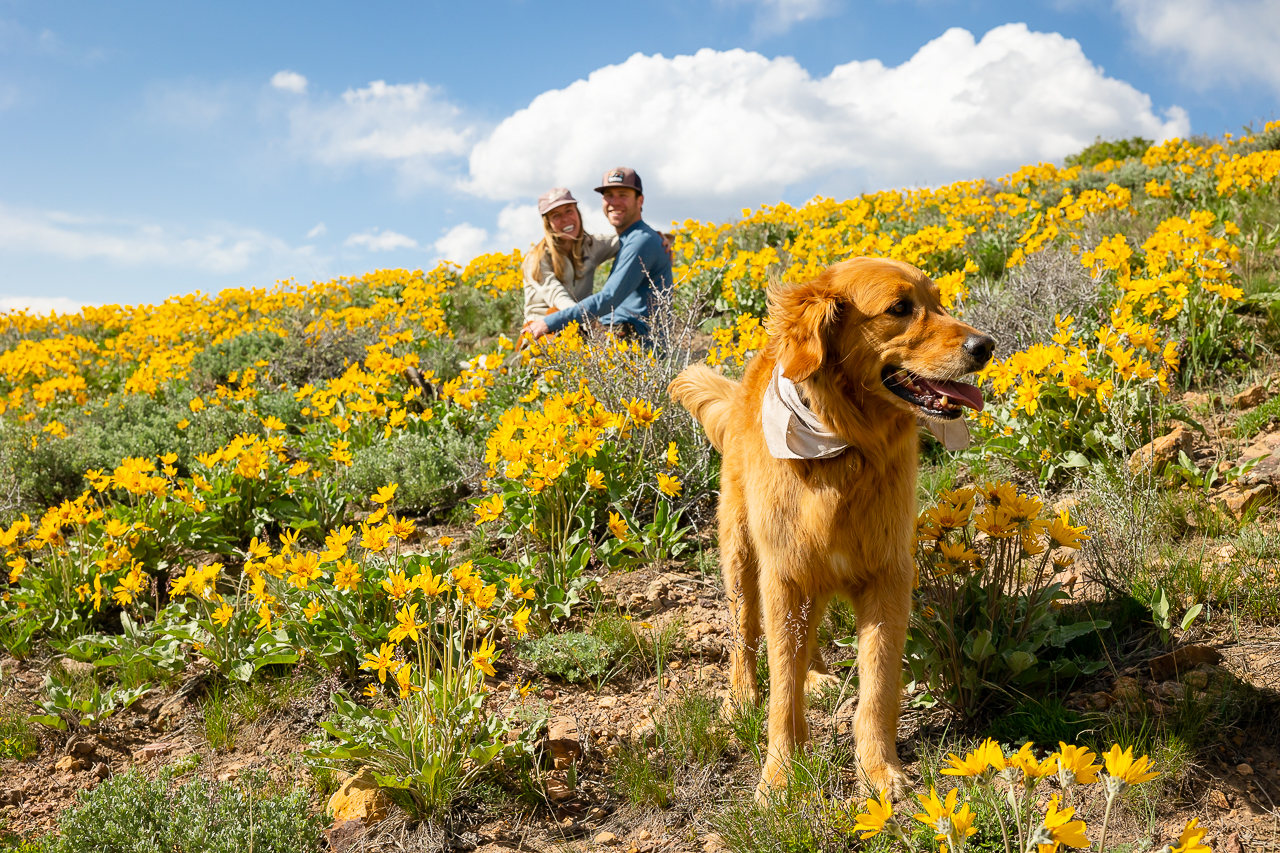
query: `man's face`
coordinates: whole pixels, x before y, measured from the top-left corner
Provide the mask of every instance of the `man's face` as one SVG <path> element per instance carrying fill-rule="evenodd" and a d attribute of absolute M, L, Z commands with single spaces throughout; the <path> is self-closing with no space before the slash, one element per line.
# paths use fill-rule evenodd
<path fill-rule="evenodd" d="M 619 231 L 623 230 L 641 218 L 643 196 L 639 195 L 633 188 L 611 187 L 603 190 L 603 210 L 608 221 Z"/>

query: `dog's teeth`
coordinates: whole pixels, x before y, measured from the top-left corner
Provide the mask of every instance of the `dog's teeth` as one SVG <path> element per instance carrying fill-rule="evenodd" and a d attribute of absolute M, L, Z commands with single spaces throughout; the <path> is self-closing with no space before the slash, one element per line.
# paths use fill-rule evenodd
<path fill-rule="evenodd" d="M 950 408 L 950 404 L 948 396 L 944 395 L 941 399 L 940 406 L 943 408 Z"/>

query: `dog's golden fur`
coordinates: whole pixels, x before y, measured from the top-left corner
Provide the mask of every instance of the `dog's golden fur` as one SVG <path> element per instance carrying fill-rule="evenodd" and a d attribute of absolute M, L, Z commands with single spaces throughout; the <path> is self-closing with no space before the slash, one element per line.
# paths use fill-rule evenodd
<path fill-rule="evenodd" d="M 719 518 L 721 564 L 730 606 L 737 628 L 730 673 L 732 700 L 757 702 L 756 656 L 763 613 L 770 677 L 768 749 L 760 790 L 785 784 L 791 754 L 807 737 L 805 686 L 810 657 L 821 671 L 814 638 L 830 598 L 839 594 L 851 600 L 857 619 L 860 692 L 854 727 L 860 763 L 873 786 L 900 792 L 905 784 L 895 745 L 901 690 L 901 665 L 911 600 L 918 442 L 917 409 L 884 386 L 881 372 L 891 365 L 931 379 L 953 380 L 983 366 L 993 343 L 986 337 L 985 354 L 976 357 L 964 347 L 978 332 L 945 313 L 935 284 L 914 266 L 884 259 L 857 259 L 832 266 L 816 280 L 770 293 L 770 344 L 749 363 L 740 384 L 701 366 L 687 368 L 670 385 L 670 395 L 693 413 L 723 456 Z M 762 427 L 762 399 L 778 362 L 826 426 L 851 445 L 844 453 L 827 459 L 775 459 L 767 448 Z"/>

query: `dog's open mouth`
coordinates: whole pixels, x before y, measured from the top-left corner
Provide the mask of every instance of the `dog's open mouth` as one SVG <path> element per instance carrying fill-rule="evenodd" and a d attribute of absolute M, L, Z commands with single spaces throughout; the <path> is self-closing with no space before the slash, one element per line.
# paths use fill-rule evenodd
<path fill-rule="evenodd" d="M 950 420 L 960 416 L 962 407 L 967 406 L 979 412 L 985 407 L 981 390 L 974 385 L 948 380 L 930 379 L 889 364 L 882 373 L 883 384 L 892 392 L 920 410 L 926 415 L 934 418 Z"/>

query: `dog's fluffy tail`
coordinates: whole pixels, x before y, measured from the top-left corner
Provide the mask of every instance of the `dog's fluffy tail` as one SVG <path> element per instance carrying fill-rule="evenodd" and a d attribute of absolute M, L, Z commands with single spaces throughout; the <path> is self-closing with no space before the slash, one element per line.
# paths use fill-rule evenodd
<path fill-rule="evenodd" d="M 671 398 L 685 407 L 700 422 L 713 446 L 718 450 L 723 451 L 734 398 L 738 390 L 738 383 L 726 378 L 704 365 L 694 365 L 685 369 L 670 383 L 668 391 Z"/>

